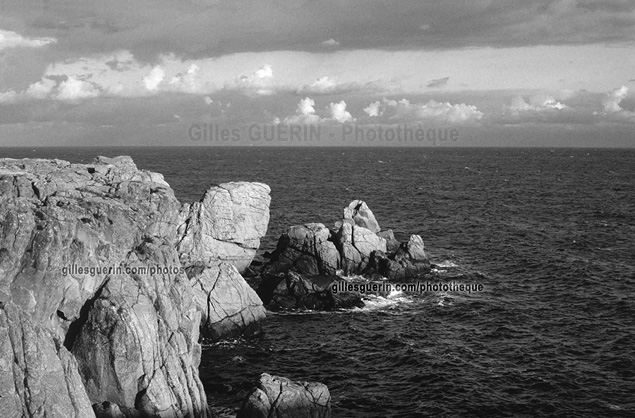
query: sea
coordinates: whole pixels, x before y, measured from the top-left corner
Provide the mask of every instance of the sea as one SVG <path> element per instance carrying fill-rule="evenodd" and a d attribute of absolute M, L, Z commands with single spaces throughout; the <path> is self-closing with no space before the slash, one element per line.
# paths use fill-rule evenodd
<path fill-rule="evenodd" d="M 0 148 L 0 157 L 41 157 L 88 163 L 97 155 L 131 155 L 140 168 L 161 172 L 182 202 L 197 201 L 211 185 L 232 181 L 259 181 L 271 186 L 271 220 L 257 257 L 274 249 L 278 238 L 289 226 L 317 221 L 332 227 L 352 200 L 361 199 L 369 205 L 382 229 L 392 229 L 400 241 L 419 233 L 433 266 L 432 282 L 482 284 L 482 292 L 447 290 L 366 295 L 366 307 L 332 312 L 268 313 L 260 335 L 204 344 L 200 372 L 210 403 L 220 417 L 234 417 L 247 393 L 262 372 L 304 381 L 320 381 L 330 389 L 333 418 L 484 417 L 635 417 L 635 149 L 499 148 L 254 148 Z"/>

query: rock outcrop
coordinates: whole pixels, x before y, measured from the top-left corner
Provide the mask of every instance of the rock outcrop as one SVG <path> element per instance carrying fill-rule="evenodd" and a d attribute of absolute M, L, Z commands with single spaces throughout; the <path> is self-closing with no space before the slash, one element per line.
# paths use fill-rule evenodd
<path fill-rule="evenodd" d="M 203 334 L 214 341 L 223 337 L 259 330 L 259 321 L 265 317 L 266 311 L 262 302 L 254 291 L 246 282 L 233 265 L 221 262 L 204 269 L 192 269 L 188 272 L 192 277 L 190 282 L 193 286 L 193 297 L 197 306 L 203 307 L 202 314 Z"/>
<path fill-rule="evenodd" d="M 249 266 L 260 244 L 260 238 L 266 234 L 269 220 L 270 188 L 263 183 L 233 182 L 213 187 L 208 190 L 201 202 L 183 205 L 180 215 L 178 231 L 179 241 L 177 248 L 182 263 L 186 266 L 201 264 L 208 265 L 223 261 L 233 264 L 241 273 Z"/>
<path fill-rule="evenodd" d="M 286 233 L 281 236 L 274 252 L 270 254 L 270 260 L 262 269 L 263 276 L 285 274 L 291 270 L 303 274 L 313 276 L 321 275 L 325 276 L 334 275 L 340 271 L 347 275 L 362 274 L 371 277 L 382 276 L 394 280 L 415 278 L 430 271 L 430 264 L 425 254 L 423 241 L 419 235 L 412 235 L 407 243 L 398 243 L 391 230 L 382 231 L 372 212 L 364 201 L 354 200 L 348 207 L 344 208 L 343 219 L 335 223 L 335 229 L 331 230 L 321 223 L 311 223 L 290 227 Z"/>
<path fill-rule="evenodd" d="M 314 382 L 295 382 L 283 377 L 272 376 L 266 373 L 262 373 L 255 387 L 246 398 L 236 418 L 267 418 L 271 417 L 282 418 L 331 418 L 330 394 L 325 384 Z"/>
<path fill-rule="evenodd" d="M 352 292 L 333 292 L 331 287 L 344 280 L 338 276 L 307 276 L 290 271 L 286 275 L 282 274 L 276 276 L 270 275 L 263 277 L 257 292 L 267 309 L 276 310 L 291 310 L 302 309 L 328 311 L 339 309 L 361 308 L 365 306 L 362 300 L 361 294 Z"/>
<path fill-rule="evenodd" d="M 245 263 L 267 226 L 268 215 L 268 189 L 266 185 L 239 183 L 212 189 L 201 202 L 182 206 L 160 174 L 139 170 L 130 157 L 97 158 L 93 164 L 72 164 L 62 160 L 0 159 L 0 401 L 0 410 L 5 417 L 42 417 L 85 418 L 98 416 L 195 418 L 211 416 L 198 372 L 200 357 L 199 331 L 214 337 L 243 328 L 264 316 L 264 309 L 235 268 Z M 226 251 L 223 242 L 236 241 L 237 252 Z M 215 255 L 206 235 L 221 242 Z M 200 237 L 207 244 L 200 246 L 195 241 Z M 228 255 L 231 263 L 222 261 Z"/>

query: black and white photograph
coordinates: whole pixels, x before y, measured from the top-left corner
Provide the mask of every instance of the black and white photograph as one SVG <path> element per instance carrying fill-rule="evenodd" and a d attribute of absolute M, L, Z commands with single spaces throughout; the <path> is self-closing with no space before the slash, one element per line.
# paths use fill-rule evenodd
<path fill-rule="evenodd" d="M 635 0 L 0 0 L 0 418 L 635 418 Z"/>

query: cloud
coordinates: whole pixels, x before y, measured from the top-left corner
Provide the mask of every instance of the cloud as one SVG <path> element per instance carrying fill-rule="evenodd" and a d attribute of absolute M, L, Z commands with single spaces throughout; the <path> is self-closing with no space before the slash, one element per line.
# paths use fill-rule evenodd
<path fill-rule="evenodd" d="M 235 79 L 233 83 L 225 83 L 225 90 L 232 91 L 237 91 L 249 96 L 267 96 L 275 93 L 273 86 L 273 71 L 272 66 L 268 64 L 257 70 L 250 76 L 242 75 Z"/>
<path fill-rule="evenodd" d="M 74 76 L 63 76 L 55 77 L 44 77 L 40 80 L 32 84 L 25 90 L 19 93 L 12 90 L 8 92 L 0 93 L 0 102 L 5 101 L 22 101 L 26 99 L 34 99 L 38 100 L 49 99 L 64 101 L 73 101 L 96 97 L 103 93 L 97 84 Z"/>
<path fill-rule="evenodd" d="M 602 94 L 584 90 L 574 91 L 562 91 L 554 95 L 545 93 L 528 96 L 513 96 L 508 104 L 503 105 L 501 113 L 489 115 L 488 121 L 499 124 L 521 124 L 525 123 L 542 124 L 593 125 L 611 123 L 616 124 L 635 123 L 635 101 L 629 97 L 629 89 L 623 86 Z"/>
<path fill-rule="evenodd" d="M 321 118 L 315 114 L 315 101 L 307 97 L 299 102 L 296 109 L 295 115 L 288 117 L 284 119 L 284 123 L 295 124 L 312 124 L 320 122 Z"/>
<path fill-rule="evenodd" d="M 342 94 L 354 92 L 358 94 L 374 94 L 388 91 L 394 87 L 385 82 L 377 81 L 368 82 L 364 84 L 353 82 L 339 83 L 328 76 L 322 76 L 310 83 L 300 85 L 295 92 L 298 95 L 329 95 Z"/>
<path fill-rule="evenodd" d="M 152 91 L 157 90 L 160 84 L 165 78 L 165 71 L 158 65 L 153 67 L 149 74 L 146 75 L 143 79 L 143 83 L 146 89 Z"/>
<path fill-rule="evenodd" d="M 631 103 L 632 107 L 627 109 L 624 104 L 629 95 L 629 90 L 626 86 L 622 86 L 607 93 L 602 101 L 604 112 L 596 112 L 596 114 L 600 114 L 606 116 L 607 119 L 614 122 L 618 122 L 635 123 L 635 104 Z"/>
<path fill-rule="evenodd" d="M 604 99 L 602 103 L 604 108 L 604 112 L 608 114 L 616 113 L 623 110 L 620 104 L 623 100 L 627 97 L 629 90 L 625 85 L 608 93 Z"/>
<path fill-rule="evenodd" d="M 534 111 L 557 110 L 561 110 L 567 108 L 567 106 L 556 100 L 551 96 L 537 95 L 531 97 L 528 102 L 521 96 L 514 96 L 508 109 L 514 112 Z"/>
<path fill-rule="evenodd" d="M 64 2 L 29 2 L 27 6 L 19 2 L 8 2 L 3 9 L 3 14 L 14 16 L 35 33 L 46 31 L 58 35 L 57 51 L 87 55 L 128 48 L 145 62 L 154 62 L 159 55 L 173 53 L 186 59 L 240 52 L 301 51 L 322 51 L 336 42 L 353 49 L 365 48 L 410 50 L 423 47 L 436 50 L 443 48 L 526 46 L 531 45 L 569 45 L 631 42 L 635 21 L 635 3 L 627 0 L 581 0 L 529 1 L 452 0 L 433 2 L 394 0 L 351 0 L 344 2 L 329 1 L 325 7 L 315 7 L 314 2 L 303 2 L 292 8 L 280 0 L 269 0 L 227 3 L 215 0 L 198 0 L 184 3 L 165 0 L 111 0 L 106 8 L 90 2 L 80 7 L 70 7 Z"/>
<path fill-rule="evenodd" d="M 273 76 L 273 71 L 271 65 L 265 65 L 265 66 L 255 72 L 254 75 L 257 78 L 263 79 L 272 78 Z"/>
<path fill-rule="evenodd" d="M 336 47 L 340 46 L 340 43 L 332 38 L 321 43 L 321 45 L 328 47 Z"/>
<path fill-rule="evenodd" d="M 26 96 L 37 99 L 44 99 L 48 97 L 56 86 L 56 81 L 50 78 L 46 77 L 39 81 L 34 83 L 29 86 L 25 93 Z"/>
<path fill-rule="evenodd" d="M 4 49 L 13 48 L 23 47 L 28 48 L 37 48 L 45 46 L 57 42 L 57 40 L 53 38 L 27 38 L 22 36 L 15 32 L 3 30 L 0 30 L 0 51 Z"/>
<path fill-rule="evenodd" d="M 380 112 L 381 104 L 378 100 L 377 102 L 371 103 L 365 108 L 362 110 L 366 113 L 371 117 L 376 117 L 380 116 Z M 383 115 L 383 111 L 381 111 L 382 113 Z"/>
<path fill-rule="evenodd" d="M 57 89 L 57 99 L 65 101 L 83 99 L 96 97 L 100 94 L 100 90 L 93 84 L 83 80 L 78 79 L 75 77 L 68 77 L 68 79 L 60 83 Z"/>
<path fill-rule="evenodd" d="M 448 102 L 438 102 L 432 99 L 426 103 L 412 103 L 408 100 L 404 99 L 397 101 L 384 98 L 382 102 L 377 101 L 368 105 L 364 110 L 371 120 L 383 123 L 408 122 L 419 121 L 432 121 L 440 123 L 472 123 L 477 122 L 485 115 L 474 106 L 465 104 L 452 104 Z"/>
<path fill-rule="evenodd" d="M 169 91 L 175 91 L 189 93 L 197 93 L 199 90 L 199 83 L 197 79 L 197 75 L 201 69 L 194 63 L 192 63 L 186 72 L 181 72 L 174 75 L 168 85 Z"/>
<path fill-rule="evenodd" d="M 284 118 L 283 122 L 289 124 L 310 124 L 336 122 L 340 123 L 351 122 L 355 120 L 352 116 L 346 109 L 347 106 L 344 100 L 337 103 L 330 103 L 327 107 L 328 116 L 323 118 L 316 114 L 315 105 L 315 101 L 307 96 L 297 104 L 296 110 L 294 115 Z M 279 117 L 275 117 L 272 123 L 277 124 L 281 123 L 281 119 Z"/>
<path fill-rule="evenodd" d="M 311 83 L 303 85 L 297 90 L 297 94 L 325 94 L 332 93 L 337 89 L 337 84 L 327 76 L 323 76 Z"/>
<path fill-rule="evenodd" d="M 11 90 L 4 92 L 0 92 L 0 104 L 3 103 L 10 103 L 14 101 L 17 97 L 18 96 L 16 92 L 12 90 Z"/>
<path fill-rule="evenodd" d="M 329 107 L 330 115 L 330 119 L 334 120 L 341 123 L 350 122 L 354 120 L 352 116 L 346 109 L 346 104 L 343 100 L 338 103 L 330 103 Z"/>
<path fill-rule="evenodd" d="M 449 81 L 450 77 L 444 77 L 446 78 L 435 79 L 428 82 L 427 87 L 430 88 L 434 88 L 443 87 L 447 85 Z"/>

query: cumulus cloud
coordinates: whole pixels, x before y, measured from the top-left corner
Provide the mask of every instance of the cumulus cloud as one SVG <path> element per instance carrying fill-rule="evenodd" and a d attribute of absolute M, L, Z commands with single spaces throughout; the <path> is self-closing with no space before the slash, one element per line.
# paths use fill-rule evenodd
<path fill-rule="evenodd" d="M 236 79 L 233 83 L 228 83 L 224 86 L 226 90 L 243 92 L 242 93 L 247 95 L 264 96 L 271 95 L 275 93 L 273 85 L 273 70 L 272 66 L 268 64 L 257 70 L 250 76 L 242 75 Z"/>
<path fill-rule="evenodd" d="M 315 101 L 308 97 L 307 97 L 299 101 L 294 115 L 287 117 L 283 120 L 277 117 L 273 121 L 274 124 L 278 124 L 282 122 L 290 124 L 312 124 L 324 122 L 338 122 L 340 123 L 351 122 L 355 120 L 352 116 L 346 109 L 347 106 L 344 100 L 337 103 L 330 103 L 327 107 L 328 117 L 323 118 L 316 114 L 315 105 Z"/>
<path fill-rule="evenodd" d="M 330 115 L 330 119 L 334 120 L 341 123 L 350 122 L 354 120 L 352 116 L 346 109 L 346 104 L 343 100 L 338 103 L 330 103 L 329 107 Z"/>
<path fill-rule="evenodd" d="M 265 66 L 255 72 L 254 75 L 257 78 L 263 79 L 267 78 L 271 78 L 273 77 L 273 73 L 272 66 L 270 65 L 265 65 Z"/>
<path fill-rule="evenodd" d="M 368 105 L 367 107 L 363 109 L 365 113 L 366 113 L 371 117 L 376 117 L 380 116 L 380 111 L 381 103 L 378 101 Z M 383 115 L 383 111 L 381 111 L 382 113 Z"/>
<path fill-rule="evenodd" d="M 299 102 L 296 109 L 295 115 L 288 117 L 284 119 L 284 123 L 297 124 L 311 124 L 320 122 L 321 118 L 315 114 L 315 101 L 307 97 Z"/>
<path fill-rule="evenodd" d="M 635 102 L 629 95 L 629 89 L 623 86 L 603 94 L 591 92 L 585 90 L 573 91 L 562 91 L 557 94 L 555 99 L 553 95 L 545 94 L 539 94 L 531 96 L 514 96 L 509 103 L 502 106 L 502 112 L 490 115 L 489 121 L 494 123 L 505 124 L 540 123 L 545 124 L 570 124 L 589 125 L 607 123 L 635 123 Z M 557 99 L 566 100 L 566 105 Z"/>
<path fill-rule="evenodd" d="M 475 106 L 464 104 L 452 104 L 448 102 L 438 102 L 431 100 L 426 103 L 411 103 L 406 99 L 398 100 L 389 100 L 384 98 L 382 102 L 378 101 L 370 104 L 363 111 L 372 119 L 379 119 L 379 122 L 407 122 L 427 120 L 443 123 L 464 123 L 477 122 L 483 117 L 483 113 Z"/>
<path fill-rule="evenodd" d="M 635 123 L 635 105 L 630 108 L 624 108 L 624 103 L 629 95 L 629 90 L 626 86 L 622 86 L 607 93 L 601 102 L 605 111 L 601 114 L 606 117 L 609 121 L 618 122 Z M 599 114 L 597 111 L 595 115 Z"/>
<path fill-rule="evenodd" d="M 23 47 L 32 48 L 37 48 L 41 47 L 57 42 L 55 38 L 27 38 L 22 36 L 15 32 L 11 31 L 0 30 L 0 50 L 11 48 Z"/>
<path fill-rule="evenodd" d="M 100 90 L 94 85 L 84 80 L 81 80 L 75 77 L 68 77 L 65 81 L 61 82 L 57 88 L 57 99 L 62 100 L 75 100 L 96 97 L 100 94 Z"/>
<path fill-rule="evenodd" d="M 143 78 L 143 82 L 147 90 L 153 91 L 158 89 L 160 83 L 164 80 L 165 76 L 165 71 L 158 65 L 153 67 L 151 71 Z"/>
<path fill-rule="evenodd" d="M 31 97 L 37 99 L 43 99 L 48 97 L 56 86 L 57 83 L 53 79 L 49 78 L 44 78 L 30 85 L 25 92 L 26 96 Z"/>
<path fill-rule="evenodd" d="M 450 77 L 444 77 L 446 78 L 435 79 L 428 82 L 427 87 L 430 88 L 434 88 L 443 87 L 447 85 L 449 81 Z"/>
<path fill-rule="evenodd" d="M 44 77 L 40 80 L 30 85 L 27 89 L 20 93 L 16 93 L 13 99 L 24 99 L 28 98 L 35 99 L 49 99 L 65 101 L 73 101 L 95 97 L 99 96 L 102 92 L 101 88 L 96 83 L 74 76 L 68 76 L 64 75 L 56 77 Z"/>
<path fill-rule="evenodd" d="M 200 69 L 195 63 L 192 63 L 186 72 L 181 72 L 174 75 L 168 84 L 170 90 L 191 93 L 196 93 L 199 89 L 199 84 L 197 79 L 197 75 Z"/>

